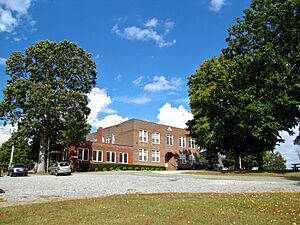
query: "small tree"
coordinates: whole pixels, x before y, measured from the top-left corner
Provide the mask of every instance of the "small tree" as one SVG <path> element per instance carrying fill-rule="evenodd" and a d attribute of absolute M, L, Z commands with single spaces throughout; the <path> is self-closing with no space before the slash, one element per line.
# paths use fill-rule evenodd
<path fill-rule="evenodd" d="M 3 143 L 0 147 L 0 163 L 1 167 L 7 168 L 8 164 L 9 165 L 11 154 L 12 149 L 12 145 L 14 145 L 14 148 L 13 163 L 22 163 L 26 165 L 30 168 L 33 162 L 31 154 L 31 149 L 29 145 L 26 141 L 22 141 L 18 140 L 19 141 L 14 140 L 13 137 L 7 141 Z"/>
<path fill-rule="evenodd" d="M 279 152 L 271 152 L 267 155 L 269 156 L 269 161 L 267 165 L 266 164 L 266 169 L 275 170 L 286 170 L 286 164 L 285 166 L 286 161 Z"/>

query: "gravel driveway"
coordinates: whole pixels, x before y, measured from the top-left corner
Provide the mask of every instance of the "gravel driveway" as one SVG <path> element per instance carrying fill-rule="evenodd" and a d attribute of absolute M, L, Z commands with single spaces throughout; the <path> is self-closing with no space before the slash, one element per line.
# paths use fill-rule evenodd
<path fill-rule="evenodd" d="M 77 198 L 94 197 L 111 195 L 115 194 L 138 193 L 180 192 L 217 192 L 221 193 L 230 192 L 272 192 L 276 191 L 285 192 L 300 192 L 300 178 L 270 177 L 211 176 L 199 175 L 175 174 L 165 172 L 134 171 L 122 171 L 118 172 L 76 173 L 70 176 L 30 175 L 27 177 L 7 177 L 9 176 L 0 177 L 0 202 L 4 204 L 15 204 L 38 201 L 48 201 L 54 199 Z"/>

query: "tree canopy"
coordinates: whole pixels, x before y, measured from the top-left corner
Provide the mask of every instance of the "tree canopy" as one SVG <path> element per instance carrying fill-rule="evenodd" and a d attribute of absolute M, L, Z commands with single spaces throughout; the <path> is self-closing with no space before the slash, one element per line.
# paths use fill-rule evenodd
<path fill-rule="evenodd" d="M 262 156 L 265 151 L 273 150 L 277 142 L 281 141 L 279 132 L 283 130 L 292 134 L 292 128 L 300 122 L 300 78 L 299 73 L 300 61 L 300 19 L 299 15 L 300 3 L 295 0 L 253 0 L 250 8 L 245 10 L 243 18 L 237 18 L 237 23 L 228 29 L 229 35 L 227 39 L 228 47 L 223 50 L 223 55 L 218 59 L 214 58 L 203 63 L 195 74 L 191 75 L 188 82 L 189 88 L 190 104 L 194 119 L 188 122 L 189 129 L 199 145 L 210 151 L 225 153 L 234 155 L 237 169 L 238 156 L 257 155 L 260 167 L 262 169 L 263 161 Z"/>
<path fill-rule="evenodd" d="M 91 58 L 91 54 L 87 53 L 84 49 L 78 47 L 77 44 L 66 41 L 57 43 L 46 40 L 43 41 L 39 41 L 25 50 L 25 54 L 18 52 L 12 52 L 6 63 L 6 72 L 10 77 L 7 82 L 7 85 L 4 91 L 4 98 L 0 104 L 0 115 L 2 119 L 11 124 L 18 124 L 18 132 L 27 138 L 33 138 L 40 141 L 39 167 L 38 171 L 44 171 L 46 145 L 47 139 L 66 146 L 73 142 L 80 141 L 89 132 L 90 128 L 86 120 L 91 110 L 87 106 L 87 95 L 95 85 L 96 81 L 96 64 Z"/>

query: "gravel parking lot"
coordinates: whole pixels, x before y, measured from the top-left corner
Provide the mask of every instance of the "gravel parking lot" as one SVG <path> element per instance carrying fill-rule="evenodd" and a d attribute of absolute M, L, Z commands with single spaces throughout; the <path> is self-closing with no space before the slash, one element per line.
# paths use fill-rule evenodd
<path fill-rule="evenodd" d="M 136 193 L 183 192 L 217 192 L 221 193 L 232 192 L 300 192 L 300 178 L 274 177 L 256 177 L 222 176 L 213 176 L 177 174 L 165 172 L 135 171 L 121 171 L 119 172 L 105 172 L 83 173 L 76 173 L 69 176 L 32 175 L 25 177 L 10 177 L 6 176 L 0 177 L 0 203 L 5 204 L 16 204 L 30 202 L 48 201 L 55 199 L 83 198 L 104 196 L 117 194 Z"/>

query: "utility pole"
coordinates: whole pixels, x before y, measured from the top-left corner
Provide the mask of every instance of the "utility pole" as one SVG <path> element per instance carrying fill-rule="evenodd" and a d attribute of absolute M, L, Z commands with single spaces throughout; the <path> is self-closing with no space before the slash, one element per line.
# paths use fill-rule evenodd
<path fill-rule="evenodd" d="M 14 142 L 12 139 L 12 147 L 10 161 L 9 165 L 11 165 L 13 161 L 14 149 Z M 11 135 L 13 135 L 14 131 L 14 126 L 12 126 L 11 131 Z"/>
<path fill-rule="evenodd" d="M 50 139 L 48 136 L 47 150 L 47 169 L 46 173 L 50 172 L 49 171 L 49 167 L 50 161 L 49 157 L 50 157 L 49 147 L 50 143 Z"/>

